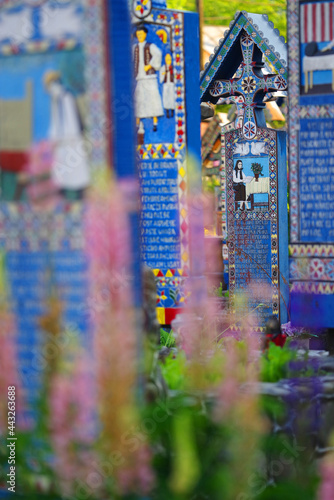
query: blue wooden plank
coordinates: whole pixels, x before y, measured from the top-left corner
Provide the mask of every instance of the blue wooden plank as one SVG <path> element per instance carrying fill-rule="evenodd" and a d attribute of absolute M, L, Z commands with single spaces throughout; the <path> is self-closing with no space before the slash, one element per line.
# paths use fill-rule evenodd
<path fill-rule="evenodd" d="M 118 178 L 131 177 L 137 177 L 137 172 L 135 157 L 135 149 L 136 143 L 134 117 L 133 90 L 133 78 L 132 55 L 130 44 L 131 37 L 130 26 L 130 21 L 127 2 L 121 2 L 117 0 L 107 0 L 108 12 L 108 33 L 107 37 L 108 53 L 108 60 L 110 71 L 110 87 L 109 89 L 111 97 L 110 107 L 112 139 L 112 154 L 113 166 Z"/>
<path fill-rule="evenodd" d="M 280 319 L 283 324 L 288 321 L 289 297 L 289 267 L 288 244 L 288 222 L 287 199 L 287 164 L 286 141 L 286 133 L 281 131 L 277 133 L 277 153 L 278 167 L 277 171 L 278 191 L 278 244 L 279 250 L 278 261 L 279 269 L 280 311 Z"/>
<path fill-rule="evenodd" d="M 121 2 L 117 0 L 107 0 L 108 24 L 107 44 L 108 48 L 108 60 L 110 71 L 110 113 L 111 119 L 112 165 L 120 181 L 129 181 L 132 193 L 128 193 L 133 199 L 137 194 L 136 182 L 138 178 L 138 173 L 135 154 L 136 143 L 134 113 L 133 90 L 133 72 L 131 39 L 130 20 L 127 2 Z M 135 305 L 139 306 L 141 302 L 141 270 L 139 246 L 139 216 L 135 208 L 130 216 L 132 256 L 132 271 L 135 277 L 133 281 L 133 294 Z"/>
<path fill-rule="evenodd" d="M 293 326 L 298 326 L 312 328 L 316 329 L 331 328 L 333 327 L 334 313 L 334 294 L 317 294 L 297 292 L 291 292 L 291 308 L 292 322 Z"/>

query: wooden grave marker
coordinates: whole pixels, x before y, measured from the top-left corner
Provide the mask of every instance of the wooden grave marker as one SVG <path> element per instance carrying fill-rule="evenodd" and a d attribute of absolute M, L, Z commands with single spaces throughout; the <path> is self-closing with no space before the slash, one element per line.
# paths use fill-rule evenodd
<path fill-rule="evenodd" d="M 133 0 L 132 5 L 134 74 L 135 82 L 136 120 L 138 140 L 137 152 L 138 156 L 142 206 L 141 223 L 141 238 L 142 260 L 155 273 L 157 286 L 157 313 L 160 324 L 169 324 L 182 309 L 186 298 L 185 281 L 190 274 L 192 266 L 198 274 L 201 270 L 191 264 L 191 236 L 189 232 L 189 215 L 188 196 L 189 192 L 188 155 L 193 155 L 195 168 L 200 171 L 200 111 L 198 89 L 194 84 L 197 80 L 199 72 L 198 20 L 197 14 L 166 9 L 166 1 L 151 1 Z"/>
<path fill-rule="evenodd" d="M 236 292 L 248 290 L 249 285 L 264 285 L 270 289 L 270 297 L 265 301 L 253 296 L 249 298 L 249 306 L 251 310 L 257 308 L 259 302 L 265 302 L 265 307 L 261 308 L 261 329 L 268 315 L 274 314 L 282 322 L 287 321 L 288 295 L 288 250 L 286 144 L 285 134 L 266 127 L 263 110 L 264 106 L 263 99 L 269 93 L 285 90 L 287 86 L 287 66 L 284 57 L 286 51 L 284 40 L 274 28 L 266 16 L 242 12 L 237 14 L 201 76 L 201 101 L 215 104 L 222 97 L 234 97 L 238 110 L 238 119 L 235 129 L 228 131 L 224 130 L 223 147 L 225 154 L 222 172 L 222 182 L 225 189 L 222 202 L 226 203 L 227 215 L 227 230 L 229 257 L 229 285 L 231 304 L 234 311 Z M 265 56 L 273 69 L 272 74 L 264 74 L 262 71 Z"/>

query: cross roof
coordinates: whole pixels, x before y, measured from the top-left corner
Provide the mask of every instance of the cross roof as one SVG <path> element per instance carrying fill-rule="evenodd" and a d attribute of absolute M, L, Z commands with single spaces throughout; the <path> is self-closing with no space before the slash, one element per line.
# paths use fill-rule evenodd
<path fill-rule="evenodd" d="M 287 52 L 284 37 L 280 36 L 279 32 L 269 20 L 267 15 L 250 14 L 244 11 L 235 15 L 235 19 L 231 22 L 229 30 L 225 32 L 225 36 L 219 43 L 201 75 L 200 89 L 201 93 L 201 101 L 215 103 L 222 97 L 235 96 L 241 118 L 239 126 L 243 128 L 244 138 L 251 139 L 256 136 L 257 126 L 263 125 L 258 118 L 262 115 L 258 112 L 264 107 L 263 99 L 267 93 L 287 89 Z M 262 57 L 266 57 L 276 72 L 268 75 L 262 73 L 263 64 Z"/>

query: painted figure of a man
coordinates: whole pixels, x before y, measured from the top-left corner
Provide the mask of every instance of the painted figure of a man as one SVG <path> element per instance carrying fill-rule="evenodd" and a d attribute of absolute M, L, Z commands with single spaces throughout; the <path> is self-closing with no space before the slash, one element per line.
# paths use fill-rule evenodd
<path fill-rule="evenodd" d="M 153 43 L 148 43 L 146 40 L 148 31 L 145 25 L 138 25 L 136 29 L 136 37 L 138 42 L 134 48 L 134 60 L 136 84 L 135 93 L 136 112 L 138 131 L 139 136 L 144 134 L 144 127 L 141 119 L 148 118 L 153 118 L 153 131 L 157 131 L 158 117 L 164 115 L 161 98 L 158 85 L 157 74 L 161 67 L 162 57 L 162 51 Z"/>

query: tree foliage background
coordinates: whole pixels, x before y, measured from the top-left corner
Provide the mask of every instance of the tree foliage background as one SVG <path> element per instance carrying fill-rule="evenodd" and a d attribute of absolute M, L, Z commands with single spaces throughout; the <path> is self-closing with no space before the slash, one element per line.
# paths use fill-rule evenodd
<path fill-rule="evenodd" d="M 255 0 L 245 0 L 242 2 L 235 0 L 203 0 L 204 8 L 204 23 L 207 25 L 223 25 L 228 26 L 233 19 L 236 12 L 244 10 L 248 12 L 266 14 L 268 15 L 270 21 L 274 23 L 275 28 L 279 29 L 281 35 L 286 36 L 286 0 L 269 0 L 266 2 Z M 196 0 L 167 0 L 168 7 L 173 9 L 182 10 L 196 11 Z"/>

